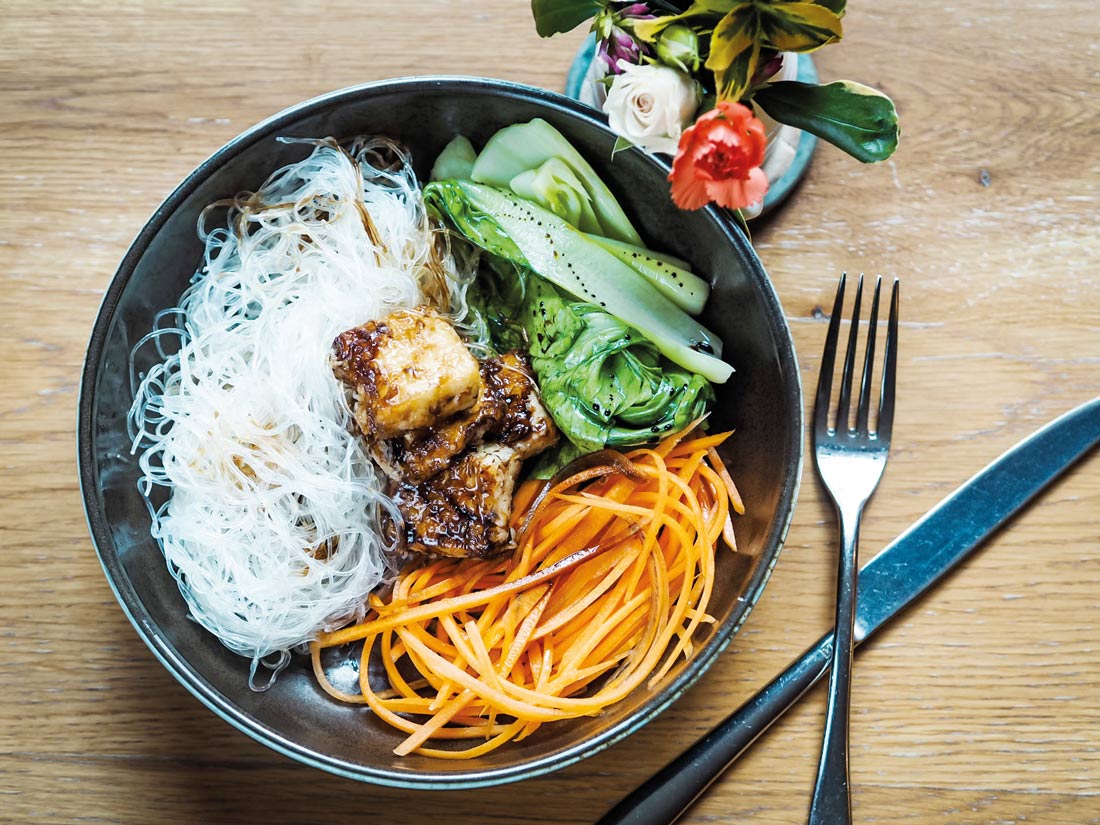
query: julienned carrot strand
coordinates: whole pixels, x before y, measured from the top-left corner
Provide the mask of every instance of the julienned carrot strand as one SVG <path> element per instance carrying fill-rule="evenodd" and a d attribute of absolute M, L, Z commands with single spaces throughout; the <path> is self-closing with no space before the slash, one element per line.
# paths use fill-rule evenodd
<path fill-rule="evenodd" d="M 609 569 L 598 571 L 591 579 L 596 583 L 588 587 L 586 593 L 573 600 L 564 608 L 545 618 L 535 630 L 533 637 L 537 639 L 560 628 L 575 618 L 590 605 L 600 599 L 619 579 L 633 562 L 640 550 L 624 547 Z"/>
<path fill-rule="evenodd" d="M 476 622 L 469 621 L 464 626 L 468 641 L 474 655 L 472 663 L 476 665 L 482 680 L 495 689 L 501 689 L 501 679 L 478 629 Z"/>
<path fill-rule="evenodd" d="M 471 759 L 489 752 L 495 749 L 508 741 L 515 739 L 524 726 L 522 722 L 503 727 L 503 730 L 481 744 L 464 750 L 448 750 L 435 748 L 421 747 L 416 750 L 418 754 L 441 759 Z M 435 734 L 440 737 L 445 728 Z"/>
<path fill-rule="evenodd" d="M 506 674 L 511 673 L 524 650 L 529 648 L 529 643 L 545 609 L 553 594 L 553 585 L 545 588 L 546 592 L 540 596 L 534 606 L 524 619 L 510 644 L 507 648 L 501 648 L 507 650 L 502 667 L 502 672 Z"/>
<path fill-rule="evenodd" d="M 591 623 L 586 624 L 576 638 L 572 641 L 566 654 L 562 659 L 561 668 L 562 674 L 581 669 L 596 647 L 618 624 L 624 613 L 628 615 L 630 611 L 622 609 L 621 602 L 617 599 L 606 599 Z"/>
<path fill-rule="evenodd" d="M 507 607 L 501 625 L 485 629 L 491 645 L 507 652 L 503 658 L 502 672 L 508 673 L 522 651 L 531 631 L 541 615 L 554 589 L 552 584 L 540 586 L 522 594 Z"/>
<path fill-rule="evenodd" d="M 625 617 L 617 626 L 613 628 L 589 656 L 590 661 L 602 661 L 616 656 L 616 651 L 622 650 L 627 654 L 635 648 L 638 638 L 644 630 L 650 594 L 643 591 L 633 598 L 621 611 Z"/>
<path fill-rule="evenodd" d="M 607 465 L 588 468 L 549 488 L 542 482 L 521 483 L 514 500 L 513 526 L 523 526 L 521 545 L 511 557 L 494 560 L 441 559 L 410 567 L 397 578 L 388 597 L 372 593 L 368 621 L 322 636 L 311 648 L 314 670 L 321 686 L 339 700 L 366 703 L 380 718 L 408 735 L 395 751 L 449 759 L 472 758 L 535 732 L 543 722 L 599 713 L 647 681 L 651 685 L 667 674 L 679 657 L 691 655 L 698 627 L 714 620 L 706 613 L 715 578 L 714 543 L 724 533 L 731 540 L 729 513 L 743 507 L 716 449 L 729 434 L 705 435 L 690 430 L 620 457 L 609 453 Z M 361 639 L 360 696 L 340 691 L 325 677 L 320 650 Z M 379 658 L 391 689 L 376 692 L 369 684 L 370 661 Z M 458 750 L 430 746 L 433 740 L 482 739 L 476 746 Z"/>
<path fill-rule="evenodd" d="M 483 605 L 495 598 L 521 590 L 528 586 L 550 579 L 561 572 L 597 554 L 600 548 L 595 546 L 578 550 L 550 566 L 528 576 L 484 591 L 469 593 L 440 602 L 420 606 L 401 613 L 328 633 L 321 634 L 318 640 L 325 647 L 343 644 L 365 638 L 373 633 L 397 627 L 417 620 L 434 618 L 445 613 Z"/>
<path fill-rule="evenodd" d="M 469 691 L 463 691 L 462 693 L 450 700 L 426 722 L 421 725 L 394 750 L 395 755 L 404 756 L 414 751 L 448 722 L 473 699 L 473 694 Z"/>
<path fill-rule="evenodd" d="M 682 441 L 695 434 L 697 427 L 702 421 L 701 418 L 684 429 L 667 437 L 657 444 L 654 450 L 663 456 L 671 454 Z"/>
<path fill-rule="evenodd" d="M 521 483 L 518 487 L 513 498 L 513 512 L 514 516 L 521 516 L 526 513 L 531 503 L 542 489 L 548 482 L 536 479 L 528 479 Z M 516 523 L 520 520 L 514 517 L 512 522 Z"/>
<path fill-rule="evenodd" d="M 709 454 L 713 468 L 721 478 L 724 484 L 725 490 L 734 511 L 739 515 L 743 515 L 745 511 L 744 503 L 736 486 L 724 463 L 715 449 L 711 447 Z"/>
<path fill-rule="evenodd" d="M 668 672 L 679 653 L 687 653 L 687 649 L 700 623 L 701 619 L 697 611 L 692 611 L 692 616 L 686 616 L 686 610 L 684 615 L 688 620 L 686 626 L 682 626 L 680 641 L 669 654 L 665 663 L 651 679 L 649 683 L 651 687 Z M 712 591 L 714 579 L 714 558 L 710 550 L 713 546 L 712 541 L 708 546 L 699 548 L 699 557 L 701 569 L 699 579 L 701 583 L 701 589 L 697 597 L 692 600 L 695 605 L 700 604 L 704 605 L 708 604 Z"/>
<path fill-rule="evenodd" d="M 381 636 L 380 645 L 382 652 L 382 660 L 390 685 L 402 695 L 407 696 L 417 695 L 416 689 L 409 685 L 399 671 L 397 664 L 401 659 L 394 649 L 392 633 L 386 633 Z M 361 656 L 360 674 L 361 692 L 366 695 L 363 684 L 369 673 L 369 666 L 366 649 Z M 403 651 L 404 645 L 400 645 Z"/>

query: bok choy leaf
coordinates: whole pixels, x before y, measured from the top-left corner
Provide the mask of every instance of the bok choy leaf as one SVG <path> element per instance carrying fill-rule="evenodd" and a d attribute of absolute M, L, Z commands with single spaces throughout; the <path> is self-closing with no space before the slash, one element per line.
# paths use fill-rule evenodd
<path fill-rule="evenodd" d="M 686 426 L 706 412 L 715 395 L 707 379 L 669 363 L 646 338 L 597 306 L 576 300 L 526 268 L 494 255 L 467 294 L 472 308 L 485 322 L 497 349 L 527 348 L 538 382 L 543 403 L 569 442 L 583 454 L 608 446 L 623 447 L 645 443 Z M 567 449 L 539 463 L 543 475 L 550 475 L 578 451 Z"/>
<path fill-rule="evenodd" d="M 469 178 L 477 158 L 477 153 L 469 139 L 463 135 L 457 135 L 444 148 L 438 156 L 432 168 L 430 175 L 431 180 L 454 178 Z"/>
<path fill-rule="evenodd" d="M 721 359 L 721 340 L 683 311 L 628 265 L 555 214 L 513 194 L 465 180 L 432 181 L 423 190 L 428 208 L 475 245 L 518 266 L 530 268 L 580 301 L 599 307 L 648 338 L 662 355 L 680 366 L 718 384 L 728 379 L 733 369 Z"/>
<path fill-rule="evenodd" d="M 656 254 L 646 248 L 590 234 L 589 238 L 617 257 L 645 278 L 660 292 L 680 308 L 691 315 L 698 315 L 704 307 L 710 292 L 710 284 L 691 272 L 686 263 L 668 256 Z"/>
<path fill-rule="evenodd" d="M 501 129 L 488 140 L 477 159 L 470 176 L 475 181 L 502 188 L 511 187 L 513 179 L 522 174 L 542 167 L 547 161 L 555 158 L 567 167 L 583 186 L 599 228 L 585 229 L 607 237 L 638 245 L 643 242 L 614 196 L 585 159 L 555 127 L 539 117 L 529 122 L 511 125 Z"/>

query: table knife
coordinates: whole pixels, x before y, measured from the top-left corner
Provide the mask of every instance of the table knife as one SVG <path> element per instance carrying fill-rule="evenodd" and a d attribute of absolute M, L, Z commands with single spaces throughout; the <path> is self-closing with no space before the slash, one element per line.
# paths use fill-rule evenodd
<path fill-rule="evenodd" d="M 968 556 L 981 542 L 1075 462 L 1100 444 L 1100 398 L 1091 400 L 1052 421 L 1002 455 L 925 514 L 859 571 L 854 641 L 857 646 L 923 594 Z M 658 825 L 674 823 L 700 794 L 750 745 L 828 671 L 833 640 L 831 631 L 808 649 L 800 658 L 687 750 L 615 806 L 596 825 Z"/>

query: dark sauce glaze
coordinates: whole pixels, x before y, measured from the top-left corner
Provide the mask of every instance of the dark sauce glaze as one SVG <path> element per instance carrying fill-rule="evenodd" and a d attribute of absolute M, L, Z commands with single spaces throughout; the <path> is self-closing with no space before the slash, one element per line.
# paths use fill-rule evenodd
<path fill-rule="evenodd" d="M 423 554 L 475 558 L 488 558 L 511 548 L 513 538 L 509 523 L 515 481 L 519 471 L 520 459 L 513 449 L 500 445 L 486 445 L 465 453 L 442 472 L 419 484 L 397 483 L 391 493 L 404 519 L 403 537 L 406 550 Z"/>
<path fill-rule="evenodd" d="M 423 307 L 413 310 L 399 310 L 382 319 L 343 332 L 334 340 L 331 366 L 335 375 L 345 386 L 357 423 L 368 441 L 387 439 L 407 429 L 427 426 L 473 404 L 478 390 L 477 363 L 469 353 L 448 321 L 432 308 Z M 448 380 L 455 375 L 464 376 L 457 382 Z"/>
<path fill-rule="evenodd" d="M 344 386 L 357 423 L 378 466 L 390 477 L 389 493 L 400 511 L 403 525 L 387 524 L 385 530 L 400 530 L 400 543 L 410 552 L 441 556 L 487 558 L 514 546 L 510 524 L 513 492 L 523 459 L 538 454 L 557 442 L 558 432 L 538 397 L 538 388 L 526 354 L 515 350 L 478 363 L 461 341 L 450 322 L 433 309 L 426 307 L 395 312 L 384 318 L 343 332 L 333 343 L 331 369 Z"/>
<path fill-rule="evenodd" d="M 470 410 L 459 413 L 437 426 L 407 434 L 395 443 L 394 462 L 406 480 L 418 483 L 442 471 L 454 457 L 470 446 L 489 441 L 513 446 L 522 459 L 536 454 L 557 442 L 557 432 L 550 417 L 541 407 L 537 394 L 537 387 L 526 355 L 516 350 L 482 361 L 480 368 L 481 384 L 477 402 Z"/>

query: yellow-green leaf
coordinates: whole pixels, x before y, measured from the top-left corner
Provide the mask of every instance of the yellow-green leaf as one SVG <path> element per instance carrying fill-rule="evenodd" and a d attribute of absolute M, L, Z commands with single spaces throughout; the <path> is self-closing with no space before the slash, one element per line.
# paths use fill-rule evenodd
<path fill-rule="evenodd" d="M 760 24 L 756 8 L 751 3 L 742 3 L 729 12 L 719 23 L 713 33 L 709 56 L 705 65 L 714 72 L 718 100 L 739 100 L 749 88 L 749 84 L 758 67 L 761 49 Z"/>
<path fill-rule="evenodd" d="M 835 12 L 823 5 L 811 2 L 779 2 L 760 6 L 762 34 L 767 44 L 781 51 L 803 52 L 811 51 L 841 39 L 843 33 L 841 19 Z"/>
<path fill-rule="evenodd" d="M 735 7 L 742 4 L 745 0 L 694 0 L 692 7 L 700 11 L 708 11 L 721 16 L 726 14 Z"/>
<path fill-rule="evenodd" d="M 744 0 L 696 0 L 688 9 L 681 13 L 648 20 L 636 20 L 633 25 L 634 34 L 639 38 L 647 42 L 654 42 L 669 25 L 694 18 L 698 22 L 709 17 L 715 22 L 736 7 L 748 5 Z"/>

